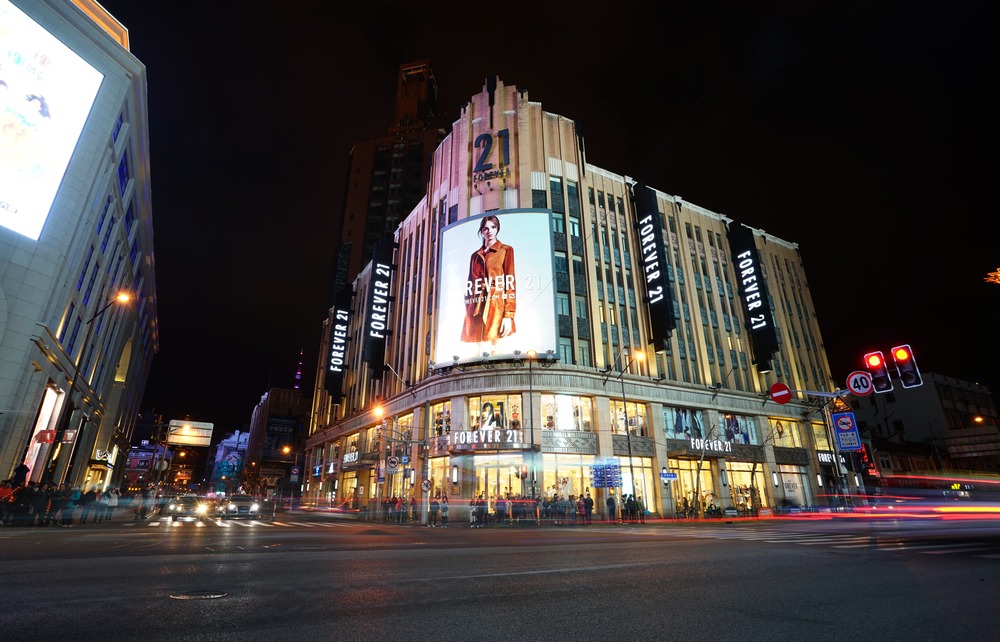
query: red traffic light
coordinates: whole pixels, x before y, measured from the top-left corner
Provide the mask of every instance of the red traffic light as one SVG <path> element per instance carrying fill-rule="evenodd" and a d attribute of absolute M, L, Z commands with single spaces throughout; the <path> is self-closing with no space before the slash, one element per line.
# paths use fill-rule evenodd
<path fill-rule="evenodd" d="M 869 368 L 878 368 L 882 366 L 884 362 L 883 357 L 881 352 L 875 352 L 869 353 L 865 356 L 865 365 Z"/>
<path fill-rule="evenodd" d="M 864 363 L 872 378 L 872 386 L 875 393 L 885 393 L 893 390 L 892 382 L 888 371 L 886 367 L 884 356 L 881 351 L 873 351 L 864 355 Z"/>
<path fill-rule="evenodd" d="M 901 384 L 905 388 L 913 388 L 922 385 L 922 378 L 911 348 L 908 344 L 903 344 L 892 348 L 890 353 L 893 358 Z"/>

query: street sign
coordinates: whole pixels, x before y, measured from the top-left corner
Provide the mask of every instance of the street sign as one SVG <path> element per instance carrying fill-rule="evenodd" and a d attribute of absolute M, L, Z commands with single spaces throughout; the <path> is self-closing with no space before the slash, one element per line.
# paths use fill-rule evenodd
<path fill-rule="evenodd" d="M 669 472 L 665 473 L 661 472 L 660 475 L 661 480 L 666 481 L 674 481 L 678 479 L 678 473 Z"/>
<path fill-rule="evenodd" d="M 861 441 L 854 415 L 853 413 L 846 412 L 844 413 L 835 413 L 831 415 L 834 426 L 839 449 L 842 451 L 857 451 L 862 449 Z"/>
<path fill-rule="evenodd" d="M 388 471 L 395 474 L 398 470 L 400 462 L 398 457 L 394 456 L 390 456 L 387 460 L 387 467 Z"/>
<path fill-rule="evenodd" d="M 789 387 L 785 384 L 781 382 L 775 382 L 770 388 L 770 395 L 773 401 L 779 404 L 786 404 L 791 398 L 791 392 Z"/>
<path fill-rule="evenodd" d="M 430 480 L 423 480 L 421 483 L 421 488 L 423 492 L 429 492 L 431 488 L 431 484 Z"/>
<path fill-rule="evenodd" d="M 871 373 L 864 371 L 854 371 L 848 375 L 846 383 L 848 389 L 856 396 L 866 396 L 871 394 L 874 390 Z"/>

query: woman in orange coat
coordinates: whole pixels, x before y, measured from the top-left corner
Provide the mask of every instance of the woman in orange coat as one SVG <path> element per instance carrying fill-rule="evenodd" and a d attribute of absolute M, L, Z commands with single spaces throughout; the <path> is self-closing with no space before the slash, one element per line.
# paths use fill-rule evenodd
<path fill-rule="evenodd" d="M 463 342 L 490 343 L 489 353 L 495 352 L 498 339 L 507 337 L 515 333 L 514 317 L 516 309 L 516 285 L 514 273 L 514 249 L 496 239 L 501 227 L 498 216 L 490 215 L 482 218 L 479 228 L 479 234 L 482 239 L 482 246 L 471 255 L 469 273 L 464 299 L 466 315 L 461 338 Z"/>

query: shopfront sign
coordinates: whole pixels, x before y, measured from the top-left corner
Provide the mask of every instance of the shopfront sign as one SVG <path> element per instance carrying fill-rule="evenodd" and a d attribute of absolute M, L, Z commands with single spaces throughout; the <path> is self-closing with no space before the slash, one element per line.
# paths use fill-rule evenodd
<path fill-rule="evenodd" d="M 697 451 L 702 451 L 728 453 L 732 453 L 732 442 L 715 439 L 690 438 L 691 448 Z"/>
<path fill-rule="evenodd" d="M 503 449 L 530 449 L 530 444 L 524 442 L 523 431 L 512 429 L 497 428 L 466 431 L 452 432 L 452 442 L 454 450 Z"/>

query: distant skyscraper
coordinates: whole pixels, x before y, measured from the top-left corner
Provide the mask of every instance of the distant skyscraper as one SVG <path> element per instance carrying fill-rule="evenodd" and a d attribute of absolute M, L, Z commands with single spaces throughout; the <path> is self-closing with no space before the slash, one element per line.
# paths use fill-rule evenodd
<path fill-rule="evenodd" d="M 331 305 L 336 299 L 337 293 L 349 288 L 362 267 L 370 260 L 376 243 L 381 239 L 391 236 L 400 222 L 416 206 L 426 193 L 431 155 L 449 130 L 456 113 L 437 114 L 437 83 L 429 62 L 424 60 L 402 64 L 399 68 L 394 116 L 391 125 L 383 134 L 357 142 L 352 148 L 341 225 L 340 242 L 336 254 L 330 297 Z"/>
<path fill-rule="evenodd" d="M 303 357 L 303 350 L 300 348 L 300 352 L 298 364 L 294 379 L 296 379 L 294 383 L 293 388 L 297 390 L 301 388 L 302 371 Z"/>

